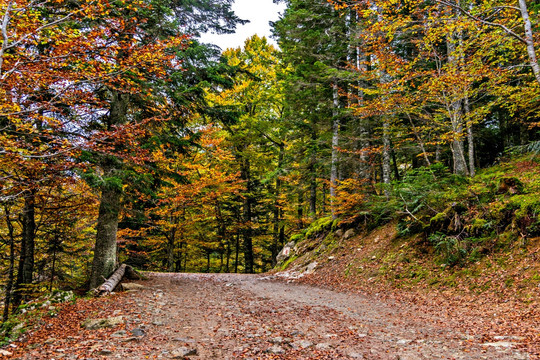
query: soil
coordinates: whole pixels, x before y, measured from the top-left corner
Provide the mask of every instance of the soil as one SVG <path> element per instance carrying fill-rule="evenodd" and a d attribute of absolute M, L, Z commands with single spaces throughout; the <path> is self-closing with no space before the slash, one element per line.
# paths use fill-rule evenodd
<path fill-rule="evenodd" d="M 390 359 L 394 360 L 435 359 L 530 359 L 529 355 L 518 348 L 522 337 L 503 334 L 489 342 L 472 331 L 456 330 L 446 318 L 437 316 L 436 309 L 404 308 L 405 304 L 386 299 L 375 294 L 367 295 L 337 292 L 312 285 L 300 284 L 284 280 L 278 276 L 219 274 L 166 274 L 152 273 L 149 280 L 139 282 L 145 288 L 97 300 L 88 300 L 64 306 L 57 317 L 43 319 L 40 327 L 27 334 L 25 339 L 7 348 L 13 355 L 5 358 L 32 359 L 181 359 L 185 358 L 202 359 Z M 86 318 L 124 316 L 124 324 L 109 329 L 85 330 L 79 325 Z M 466 319 L 471 325 L 475 319 Z"/>

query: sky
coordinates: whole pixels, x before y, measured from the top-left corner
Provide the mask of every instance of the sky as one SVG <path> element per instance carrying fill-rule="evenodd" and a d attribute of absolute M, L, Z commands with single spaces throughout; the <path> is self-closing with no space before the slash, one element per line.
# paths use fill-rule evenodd
<path fill-rule="evenodd" d="M 250 23 L 238 26 L 235 34 L 218 35 L 209 33 L 201 35 L 201 41 L 205 43 L 212 43 L 217 45 L 223 50 L 231 47 L 235 48 L 243 46 L 245 40 L 255 34 L 261 36 L 266 36 L 270 43 L 276 45 L 276 42 L 270 38 L 271 34 L 271 30 L 269 22 L 278 20 L 279 14 L 284 12 L 285 4 L 274 4 L 272 0 L 235 0 L 232 8 L 241 19 L 250 20 Z"/>

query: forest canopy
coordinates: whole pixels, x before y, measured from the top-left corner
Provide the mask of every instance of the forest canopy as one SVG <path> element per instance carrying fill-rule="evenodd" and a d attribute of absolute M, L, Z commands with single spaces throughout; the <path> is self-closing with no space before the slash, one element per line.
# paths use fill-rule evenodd
<path fill-rule="evenodd" d="M 231 11 L 232 0 L 162 1 L 0 0 L 2 36 L 0 54 L 0 237 L 4 319 L 24 301 L 53 288 L 94 288 L 122 262 L 144 270 L 211 272 L 264 272 L 275 266 L 278 253 L 285 244 L 322 228 L 352 224 L 373 227 L 396 219 L 403 234 L 424 231 L 430 236 L 450 236 L 461 239 L 489 237 L 504 231 L 526 238 L 540 235 L 538 196 L 514 199 L 507 216 L 481 215 L 492 228 L 444 223 L 444 219 L 467 212 L 452 203 L 469 207 L 469 221 L 480 214 L 471 212 L 503 187 L 517 197 L 536 187 L 518 180 L 481 177 L 476 173 L 509 157 L 540 150 L 539 119 L 538 6 L 524 0 L 436 1 L 282 0 L 288 7 L 273 27 L 279 47 L 254 34 L 240 48 L 223 50 L 197 41 L 201 32 L 231 33 L 243 21 Z M 474 179 L 486 180 L 483 191 Z"/>

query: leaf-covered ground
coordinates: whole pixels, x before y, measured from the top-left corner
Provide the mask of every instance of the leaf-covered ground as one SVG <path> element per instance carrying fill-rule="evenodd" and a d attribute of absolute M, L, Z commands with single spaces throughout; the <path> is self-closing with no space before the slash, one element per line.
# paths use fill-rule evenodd
<path fill-rule="evenodd" d="M 540 273 L 540 264 L 536 261 L 540 248 L 539 239 L 531 239 L 528 247 L 517 246 L 484 258 L 476 263 L 464 267 L 447 268 L 434 261 L 434 254 L 424 254 L 425 249 L 415 237 L 405 241 L 396 241 L 396 224 L 389 224 L 370 233 L 336 241 L 323 256 L 315 250 L 305 253 L 293 262 L 285 273 L 297 282 L 376 298 L 386 303 L 392 303 L 403 317 L 418 317 L 426 324 L 443 324 L 479 343 L 502 343 L 529 355 L 531 359 L 540 359 L 540 306 L 539 301 L 540 287 L 537 280 Z M 313 271 L 305 271 L 307 263 L 315 267 Z"/>
<path fill-rule="evenodd" d="M 524 340 L 514 334 L 501 333 L 499 338 L 487 339 L 478 334 L 475 323 L 476 315 L 469 316 L 456 312 L 471 329 L 458 328 L 444 316 L 437 314 L 438 304 L 413 306 L 376 295 L 341 293 L 311 285 L 304 285 L 281 280 L 276 276 L 242 275 L 152 274 L 150 280 L 142 282 L 146 289 L 105 298 L 79 301 L 62 307 L 57 317 L 44 317 L 35 329 L 29 332 L 24 339 L 6 350 L 14 353 L 7 358 L 30 359 L 100 359 L 109 358 L 132 359 L 159 359 L 184 358 L 183 354 L 198 353 L 187 356 L 199 359 L 459 359 L 526 359 L 531 358 L 517 345 Z M 123 315 L 124 323 L 105 330 L 84 330 L 80 323 L 89 318 L 99 318 Z M 483 322 L 479 320 L 478 325 L 481 331 Z"/>

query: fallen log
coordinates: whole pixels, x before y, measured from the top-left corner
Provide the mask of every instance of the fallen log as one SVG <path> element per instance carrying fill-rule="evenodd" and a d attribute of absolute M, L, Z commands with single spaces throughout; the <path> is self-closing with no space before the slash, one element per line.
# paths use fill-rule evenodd
<path fill-rule="evenodd" d="M 127 264 L 122 264 L 101 286 L 94 290 L 95 296 L 105 295 L 113 291 L 124 276 L 126 269 Z"/>
<path fill-rule="evenodd" d="M 128 264 L 126 267 L 125 273 L 125 277 L 130 280 L 147 280 L 145 276 L 144 276 L 130 266 Z"/>

